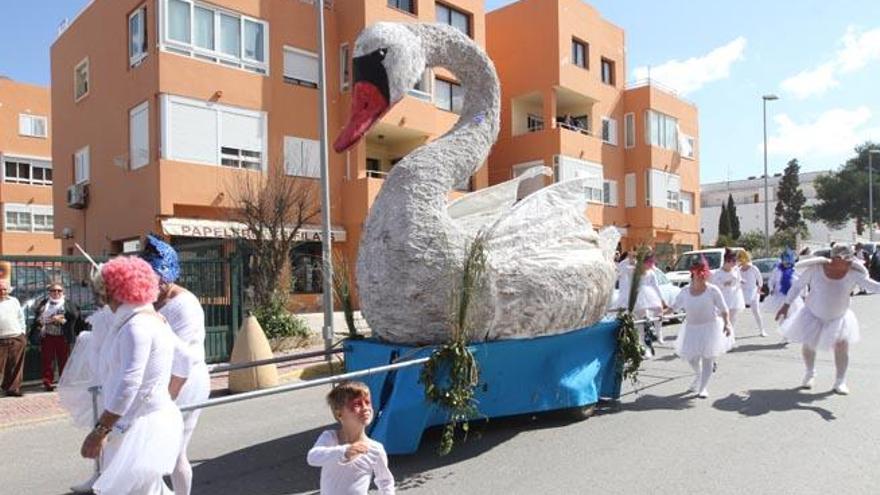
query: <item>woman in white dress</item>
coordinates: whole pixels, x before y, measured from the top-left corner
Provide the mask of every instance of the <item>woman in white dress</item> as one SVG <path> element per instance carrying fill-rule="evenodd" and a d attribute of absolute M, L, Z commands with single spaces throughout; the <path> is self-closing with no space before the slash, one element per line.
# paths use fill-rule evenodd
<path fill-rule="evenodd" d="M 617 264 L 618 280 L 618 286 L 617 297 L 612 306 L 611 310 L 624 310 L 628 309 L 628 305 L 631 289 L 631 285 L 635 268 L 635 256 L 633 251 L 625 251 L 622 255 Z"/>
<path fill-rule="evenodd" d="M 762 310 L 775 318 L 785 301 L 788 294 L 792 287 L 797 281 L 799 276 L 794 267 L 796 258 L 793 250 L 787 249 L 780 257 L 780 261 L 771 273 L 768 282 L 768 288 L 769 292 L 762 306 Z M 795 314 L 803 305 L 803 298 L 799 296 L 793 300 L 789 309 L 788 314 Z M 777 320 L 781 326 L 782 321 Z"/>
<path fill-rule="evenodd" d="M 709 282 L 720 289 L 728 309 L 731 326 L 731 338 L 735 340 L 735 327 L 738 314 L 745 309 L 745 301 L 742 288 L 742 278 L 737 263 L 737 256 L 732 250 L 726 249 L 724 254 L 722 267 L 712 273 Z"/>
<path fill-rule="evenodd" d="M 850 297 L 853 289 L 859 287 L 871 293 L 880 293 L 880 283 L 873 281 L 862 263 L 854 258 L 852 249 L 848 246 L 839 244 L 832 248 L 831 259 L 815 258 L 799 263 L 796 268 L 802 273 L 789 292 L 785 304 L 780 308 L 778 317 L 786 317 L 790 310 L 790 306 L 808 285 L 810 289 L 803 307 L 783 323 L 782 330 L 784 336 L 791 342 L 802 343 L 802 354 L 806 370 L 802 386 L 808 390 L 815 385 L 815 360 L 817 349 L 833 350 L 836 370 L 836 377 L 833 388 L 835 392 L 845 395 L 849 393 L 846 377 L 849 360 L 848 352 L 850 345 L 858 341 L 860 336 L 859 324 L 850 307 Z"/>
<path fill-rule="evenodd" d="M 667 307 L 666 301 L 664 301 L 655 270 L 655 258 L 653 253 L 649 253 L 644 260 L 644 272 L 640 278 L 637 296 L 633 311 L 635 319 L 654 318 L 661 315 Z M 657 328 L 657 338 L 658 342 L 663 343 L 664 339 L 662 332 L 662 325 L 658 322 L 655 328 Z M 646 352 L 651 355 L 650 344 L 646 348 Z M 643 327 L 643 334 L 646 328 Z"/>
<path fill-rule="evenodd" d="M 100 277 L 113 318 L 99 350 L 96 376 L 102 388 L 103 411 L 98 422 L 82 443 L 81 454 L 87 458 L 102 457 L 102 471 L 92 488 L 96 494 L 159 494 L 172 493 L 161 478 L 173 470 L 183 437 L 183 424 L 180 412 L 172 400 L 168 389 L 172 367 L 179 341 L 163 318 L 154 311 L 152 304 L 158 294 L 158 278 L 147 263 L 136 257 L 118 257 L 101 266 Z"/>
<path fill-rule="evenodd" d="M 708 397 L 708 384 L 713 372 L 716 358 L 732 348 L 732 328 L 727 307 L 720 289 L 707 281 L 712 276 L 707 262 L 704 258 L 691 267 L 691 283 L 680 292 L 672 306 L 674 310 L 682 310 L 686 312 L 685 324 L 676 339 L 675 346 L 676 354 L 691 365 L 696 376 L 689 390 L 697 393 L 700 398 Z"/>
<path fill-rule="evenodd" d="M 763 277 L 760 271 L 752 262 L 751 256 L 747 251 L 743 250 L 738 253 L 739 269 L 741 275 L 743 296 L 746 307 L 751 310 L 756 322 L 761 337 L 767 336 L 763 323 L 763 319 L 761 315 L 759 306 L 760 300 L 760 290 L 763 285 Z"/>
<path fill-rule="evenodd" d="M 154 306 L 167 321 L 174 332 L 188 349 L 187 355 L 178 355 L 172 373 L 170 391 L 177 405 L 181 407 L 202 402 L 209 398 L 211 386 L 209 373 L 205 360 L 205 320 L 204 311 L 198 299 L 194 294 L 175 283 L 181 274 L 177 252 L 168 244 L 153 235 L 148 235 L 145 242 L 145 247 L 141 257 L 147 261 L 159 277 L 159 296 Z M 187 450 L 200 415 L 200 410 L 183 412 L 184 426 L 184 436 L 179 456 L 170 480 L 177 495 L 190 495 L 192 482 L 192 468 L 187 455 Z"/>

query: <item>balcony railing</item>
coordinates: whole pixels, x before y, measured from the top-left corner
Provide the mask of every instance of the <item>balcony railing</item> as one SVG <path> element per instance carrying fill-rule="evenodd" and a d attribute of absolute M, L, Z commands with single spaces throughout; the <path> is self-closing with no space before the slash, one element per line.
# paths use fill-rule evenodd
<path fill-rule="evenodd" d="M 592 131 L 586 128 L 576 125 L 563 122 L 557 122 L 557 125 L 562 128 L 589 136 L 593 136 Z"/>
<path fill-rule="evenodd" d="M 370 178 L 383 179 L 383 180 L 387 177 L 388 173 L 389 172 L 374 170 L 367 170 L 366 173 L 367 177 Z"/>

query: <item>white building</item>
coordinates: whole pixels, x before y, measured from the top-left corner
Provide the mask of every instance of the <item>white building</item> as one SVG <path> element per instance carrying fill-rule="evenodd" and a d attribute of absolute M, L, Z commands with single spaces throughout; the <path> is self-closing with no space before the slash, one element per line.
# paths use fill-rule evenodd
<path fill-rule="evenodd" d="M 717 182 L 701 185 L 701 238 L 704 245 L 715 245 L 718 235 L 718 226 L 722 203 L 727 203 L 728 197 L 732 194 L 740 221 L 741 233 L 756 231 L 763 232 L 765 227 L 764 216 L 764 177 L 750 177 L 744 180 Z M 806 220 L 809 236 L 802 241 L 802 245 L 826 246 L 832 241 L 843 242 L 853 242 L 858 240 L 854 221 L 850 221 L 841 229 L 830 229 L 823 222 L 811 222 Z M 806 198 L 806 206 L 818 203 L 814 182 L 816 178 L 828 172 L 800 173 L 800 186 Z M 774 225 L 776 201 L 776 190 L 783 174 L 778 174 L 768 179 L 769 213 L 770 236 L 775 232 Z"/>

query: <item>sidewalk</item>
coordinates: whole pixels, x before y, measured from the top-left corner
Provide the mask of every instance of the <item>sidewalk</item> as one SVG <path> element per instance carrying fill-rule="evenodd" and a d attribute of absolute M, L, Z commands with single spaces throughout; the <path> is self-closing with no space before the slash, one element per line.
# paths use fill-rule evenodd
<path fill-rule="evenodd" d="M 24 396 L 19 398 L 0 396 L 0 430 L 49 421 L 65 419 L 67 415 L 66 411 L 60 406 L 56 392 L 45 392 L 40 384 L 27 388 L 23 388 Z M 329 369 L 325 357 L 321 356 L 287 363 L 277 363 L 280 383 L 287 383 L 302 379 L 310 379 L 329 374 Z M 211 397 L 228 395 L 228 372 L 222 372 L 211 375 Z M 323 350 L 323 346 L 314 346 L 283 353 L 276 354 L 276 358 L 288 354 Z M 335 369 L 339 370 L 342 363 L 340 355 L 333 355 L 333 364 Z"/>

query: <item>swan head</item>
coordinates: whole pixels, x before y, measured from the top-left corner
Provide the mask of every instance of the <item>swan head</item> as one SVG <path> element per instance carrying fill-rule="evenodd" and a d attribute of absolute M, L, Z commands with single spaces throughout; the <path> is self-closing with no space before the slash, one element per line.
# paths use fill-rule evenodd
<path fill-rule="evenodd" d="M 384 114 L 404 97 L 409 89 L 413 88 L 421 78 L 426 66 L 426 58 L 421 39 L 411 26 L 402 23 L 380 22 L 365 29 L 359 36 L 356 43 L 352 62 L 353 68 L 352 106 L 348 123 L 333 145 L 336 152 L 342 152 L 354 146 Z"/>

